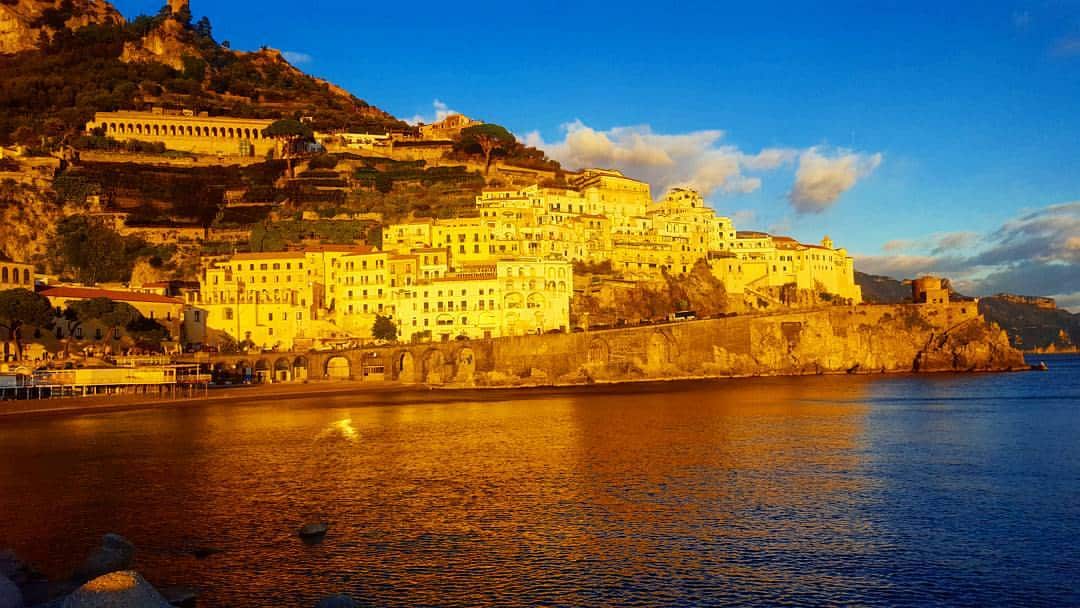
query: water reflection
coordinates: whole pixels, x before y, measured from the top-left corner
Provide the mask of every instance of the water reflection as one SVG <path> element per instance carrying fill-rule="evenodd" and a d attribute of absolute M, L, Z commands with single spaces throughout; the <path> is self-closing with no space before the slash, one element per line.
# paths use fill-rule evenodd
<path fill-rule="evenodd" d="M 896 559 L 921 560 L 908 540 L 920 519 L 902 511 L 926 478 L 899 467 L 895 454 L 913 446 L 911 432 L 935 439 L 921 454 L 946 453 L 951 440 L 968 459 L 977 443 L 1000 436 L 998 424 L 968 410 L 936 420 L 921 401 L 903 401 L 914 391 L 934 391 L 934 400 L 957 395 L 947 384 L 932 388 L 902 379 L 808 378 L 640 387 L 492 400 L 492 393 L 461 403 L 459 395 L 331 397 L 270 406 L 247 404 L 26 421 L 0 427 L 0 513 L 11 514 L 4 540 L 54 575 L 70 570 L 104 531 L 125 533 L 139 547 L 138 566 L 155 584 L 195 584 L 205 591 L 200 606 L 307 606 L 328 592 L 347 591 L 381 606 L 448 605 L 703 605 L 757 600 L 764 604 L 897 604 Z M 305 546 L 294 535 L 301 522 L 317 519 L 332 522 L 325 543 Z M 205 545 L 225 551 L 199 561 L 190 549 Z M 910 457 L 940 474 L 940 464 L 929 458 Z"/>

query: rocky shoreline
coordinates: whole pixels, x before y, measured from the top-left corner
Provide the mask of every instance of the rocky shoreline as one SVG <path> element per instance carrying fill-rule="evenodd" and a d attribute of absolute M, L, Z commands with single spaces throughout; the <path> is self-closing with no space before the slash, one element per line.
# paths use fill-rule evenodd
<path fill-rule="evenodd" d="M 0 550 L 0 608 L 196 608 L 200 592 L 194 588 L 178 586 L 156 588 L 134 569 L 135 546 L 122 536 L 110 533 L 105 535 L 100 546 L 92 550 L 79 567 L 68 578 L 52 582 L 10 550 Z M 315 608 L 357 608 L 357 602 L 348 595 L 340 594 L 326 597 L 315 604 Z M 205 549 L 207 557 L 217 550 Z"/>

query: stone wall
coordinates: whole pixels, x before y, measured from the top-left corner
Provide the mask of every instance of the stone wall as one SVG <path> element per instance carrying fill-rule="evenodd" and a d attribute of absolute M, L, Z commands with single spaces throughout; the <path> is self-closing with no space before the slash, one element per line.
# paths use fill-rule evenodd
<path fill-rule="evenodd" d="M 892 305 L 839 306 L 777 314 L 753 315 L 610 330 L 380 347 L 304 355 L 304 378 L 392 381 L 406 384 L 503 386 L 560 383 L 581 383 L 670 378 L 944 371 L 999 371 L 1027 368 L 1020 352 L 1011 347 L 1004 332 L 981 318 L 972 302 L 938 306 Z M 291 354 L 254 356 L 245 362 L 243 356 L 217 358 L 218 364 L 287 369 Z"/>

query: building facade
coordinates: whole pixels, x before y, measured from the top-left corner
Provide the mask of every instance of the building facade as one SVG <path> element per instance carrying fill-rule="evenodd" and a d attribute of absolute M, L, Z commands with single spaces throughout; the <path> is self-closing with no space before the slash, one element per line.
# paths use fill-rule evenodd
<path fill-rule="evenodd" d="M 35 284 L 35 274 L 33 265 L 17 262 L 0 254 L 0 291 L 4 290 L 21 288 L 33 291 Z"/>
<path fill-rule="evenodd" d="M 121 141 L 132 140 L 164 143 L 167 149 L 200 154 L 251 157 L 263 157 L 269 154 L 278 154 L 280 150 L 277 140 L 266 136 L 264 132 L 272 124 L 272 120 L 219 117 L 211 117 L 203 113 L 196 115 L 189 111 L 168 111 L 157 108 L 150 112 L 121 111 L 96 113 L 93 121 L 86 124 L 87 133 L 100 129 L 105 136 Z"/>

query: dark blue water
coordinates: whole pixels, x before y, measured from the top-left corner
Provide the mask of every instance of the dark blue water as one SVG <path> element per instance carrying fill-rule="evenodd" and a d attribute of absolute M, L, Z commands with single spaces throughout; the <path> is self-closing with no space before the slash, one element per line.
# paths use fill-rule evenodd
<path fill-rule="evenodd" d="M 122 532 L 138 545 L 137 566 L 154 584 L 191 584 L 203 590 L 200 606 L 312 606 L 321 595 L 346 591 L 374 606 L 722 606 L 1080 606 L 1080 359 L 1046 356 L 1049 373 L 763 379 L 598 389 L 559 393 L 431 393 L 313 398 L 291 402 L 233 404 L 0 421 L 0 540 L 57 577 L 71 570 L 104 531 Z M 323 543 L 308 546 L 295 537 L 296 527 L 310 519 L 328 519 L 332 530 Z M 189 552 L 205 544 L 225 551 L 202 561 Z"/>

